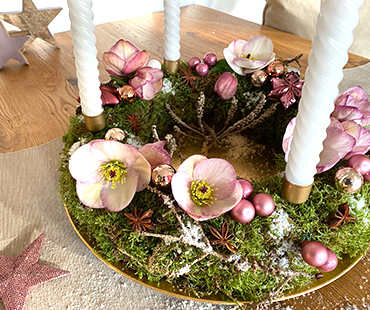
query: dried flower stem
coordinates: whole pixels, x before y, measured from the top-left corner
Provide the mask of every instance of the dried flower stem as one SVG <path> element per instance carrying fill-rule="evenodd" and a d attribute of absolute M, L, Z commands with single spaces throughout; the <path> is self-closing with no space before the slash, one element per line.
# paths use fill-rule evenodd
<path fill-rule="evenodd" d="M 253 129 L 259 124 L 264 121 L 269 117 L 275 112 L 277 107 L 280 103 L 281 102 L 276 102 L 270 106 L 258 119 L 253 121 L 252 123 L 247 126 L 246 127 L 245 129 L 249 128 Z"/>

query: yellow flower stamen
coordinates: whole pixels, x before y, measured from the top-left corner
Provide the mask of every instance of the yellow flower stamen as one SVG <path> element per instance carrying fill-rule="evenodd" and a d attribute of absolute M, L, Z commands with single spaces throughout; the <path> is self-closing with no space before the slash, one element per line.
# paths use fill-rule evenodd
<path fill-rule="evenodd" d="M 127 168 L 124 164 L 117 160 L 114 160 L 110 162 L 103 165 L 99 168 L 99 171 L 102 183 L 106 181 L 108 186 L 109 182 L 110 183 L 112 184 L 111 188 L 114 189 L 116 188 L 118 183 L 124 184 L 125 180 L 126 180 L 127 172 L 126 170 Z"/>
<path fill-rule="evenodd" d="M 253 56 L 255 55 L 249 53 L 247 54 L 242 54 L 241 53 L 240 58 L 245 58 L 253 60 L 258 60 L 258 56 Z"/>
<path fill-rule="evenodd" d="M 198 180 L 196 181 L 192 181 L 191 186 L 190 194 L 192 199 L 197 205 L 201 207 L 204 206 L 208 206 L 212 204 L 213 204 L 213 200 L 217 200 L 214 197 L 214 190 L 207 182 Z"/>

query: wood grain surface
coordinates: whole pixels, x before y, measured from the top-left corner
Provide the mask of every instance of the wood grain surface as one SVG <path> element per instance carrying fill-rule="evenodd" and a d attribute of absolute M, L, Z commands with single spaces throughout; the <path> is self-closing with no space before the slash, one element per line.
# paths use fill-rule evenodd
<path fill-rule="evenodd" d="M 22 65 L 11 59 L 0 71 L 0 153 L 6 153 L 40 145 L 59 137 L 68 129 L 70 115 L 74 115 L 78 93 L 71 37 L 71 32 L 55 34 L 60 50 L 40 40 L 36 40 L 25 54 L 31 65 Z M 181 59 L 186 60 L 193 56 L 201 57 L 208 52 L 214 52 L 219 58 L 223 57 L 222 51 L 232 41 L 236 39 L 247 40 L 257 35 L 266 35 L 272 39 L 275 53 L 280 57 L 287 58 L 303 53 L 301 70 L 303 73 L 307 66 L 308 55 L 311 49 L 311 41 L 264 26 L 259 25 L 204 7 L 193 5 L 181 9 Z M 367 279 L 369 256 L 368 254 L 357 266 L 334 283 L 314 293 L 292 300 L 281 302 L 270 308 L 283 309 L 342 309 L 369 309 L 370 302 L 368 294 L 370 285 Z M 109 77 L 102 64 L 102 54 L 110 48 L 117 40 L 122 38 L 131 42 L 140 49 L 147 49 L 151 59 L 163 60 L 163 12 L 145 16 L 97 26 L 96 31 L 100 77 L 101 81 L 106 81 Z M 369 60 L 359 56 L 350 55 L 347 67 L 353 67 L 367 63 Z"/>

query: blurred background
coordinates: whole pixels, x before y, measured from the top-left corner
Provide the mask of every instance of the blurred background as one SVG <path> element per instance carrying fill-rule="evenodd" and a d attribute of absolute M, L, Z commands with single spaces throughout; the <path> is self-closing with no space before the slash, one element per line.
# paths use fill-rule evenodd
<path fill-rule="evenodd" d="M 142 0 L 138 1 L 106 0 L 93 0 L 94 21 L 95 25 L 145 15 L 163 10 L 163 0 Z M 218 10 L 246 20 L 248 20 L 262 25 L 262 15 L 265 4 L 265 0 L 230 0 L 226 1 L 220 0 L 181 0 L 181 6 L 185 6 L 193 4 L 197 4 Z M 64 8 L 49 26 L 50 33 L 56 33 L 70 30 L 70 24 L 68 16 L 68 11 L 67 0 L 32 0 L 38 9 L 44 9 L 58 7 Z M 22 0 L 14 0 L 10 1 L 0 1 L 0 14 L 21 12 L 22 8 Z"/>

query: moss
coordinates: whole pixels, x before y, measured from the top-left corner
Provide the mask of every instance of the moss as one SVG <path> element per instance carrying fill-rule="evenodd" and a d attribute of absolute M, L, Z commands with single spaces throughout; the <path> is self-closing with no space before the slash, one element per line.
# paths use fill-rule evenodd
<path fill-rule="evenodd" d="M 194 88 L 183 85 L 180 73 L 167 77 L 176 91 L 176 95 L 160 93 L 150 102 L 137 99 L 131 104 L 121 104 L 111 107 L 104 107 L 107 123 L 105 131 L 97 133 L 87 132 L 82 116 L 71 117 L 69 129 L 63 138 L 65 146 L 61 156 L 60 194 L 76 224 L 78 230 L 86 232 L 96 241 L 95 251 L 111 262 L 121 261 L 126 267 L 134 269 L 140 278 L 146 278 L 152 281 L 167 280 L 186 292 L 190 292 L 200 297 L 218 293 L 223 299 L 259 301 L 282 282 L 282 276 L 250 270 L 240 271 L 232 261 L 227 263 L 211 255 L 191 266 L 189 274 L 173 278 L 165 276 L 186 266 L 203 254 L 201 249 L 178 242 L 167 242 L 159 238 L 145 237 L 133 232 L 124 213 L 133 213 L 134 207 L 153 211 L 152 219 L 156 234 L 165 234 L 179 237 L 181 233 L 177 219 L 172 213 L 162 216 L 168 209 L 157 195 L 147 190 L 136 194 L 131 204 L 121 212 L 111 213 L 104 209 L 95 209 L 84 207 L 77 197 L 75 188 L 76 184 L 68 171 L 69 150 L 73 144 L 83 139 L 88 142 L 94 139 L 103 139 L 107 129 L 119 127 L 129 133 L 134 134 L 127 119 L 128 114 L 137 114 L 141 124 L 141 132 L 135 136 L 143 143 L 151 142 L 151 126 L 155 123 L 161 137 L 172 130 L 174 124 L 164 107 L 165 103 L 169 103 L 176 114 L 189 124 L 196 123 L 196 104 L 200 90 L 206 94 L 205 119 L 213 121 L 209 125 L 222 126 L 231 104 L 231 100 L 222 101 L 213 91 L 213 85 L 220 73 L 212 71 L 208 78 L 197 80 Z M 370 194 L 370 183 L 365 183 L 360 192 L 352 195 L 338 191 L 333 180 L 333 175 L 342 162 L 331 170 L 316 177 L 310 197 L 305 203 L 298 205 L 290 204 L 280 196 L 281 178 L 280 174 L 267 178 L 253 181 L 254 193 L 264 192 L 272 196 L 276 206 L 275 213 L 283 210 L 287 215 L 292 228 L 284 235 L 284 239 L 295 245 L 297 250 L 302 240 L 318 240 L 331 249 L 340 257 L 347 253 L 350 257 L 356 257 L 366 252 L 370 238 L 370 213 L 368 209 Z M 241 224 L 234 221 L 228 213 L 217 218 L 202 222 L 201 225 L 207 237 L 211 237 L 210 226 L 220 230 L 225 220 L 229 223 L 229 231 L 236 237 L 232 242 L 237 248 L 239 257 L 245 259 L 250 263 L 254 260 L 278 267 L 279 263 L 271 253 L 276 253 L 282 243 L 282 239 L 277 239 L 270 231 L 274 217 L 255 217 L 249 224 Z M 257 138 L 266 141 L 281 141 L 286 124 L 297 113 L 294 108 L 287 111 L 279 107 L 275 114 L 258 128 Z M 327 218 L 340 204 L 348 201 L 352 202 L 351 212 L 358 220 L 330 230 L 326 223 Z M 244 106 L 246 92 L 256 93 L 262 91 L 267 94 L 270 90 L 268 84 L 262 89 L 253 87 L 246 77 L 239 80 L 239 86 L 236 95 L 240 103 L 233 122 L 243 118 L 253 108 Z M 312 275 L 318 272 L 316 268 L 309 266 L 293 251 L 289 251 L 287 256 L 291 270 L 304 271 Z M 294 277 L 284 288 L 282 292 L 303 287 L 310 279 L 304 276 Z M 275 153 L 278 170 L 283 172 L 285 165 L 284 158 L 280 146 L 274 143 L 273 148 Z M 184 223 L 194 223 L 186 213 L 178 211 Z M 214 247 L 219 254 L 229 254 L 228 250 Z M 363 208 L 354 208 L 357 201 L 367 205 Z"/>

